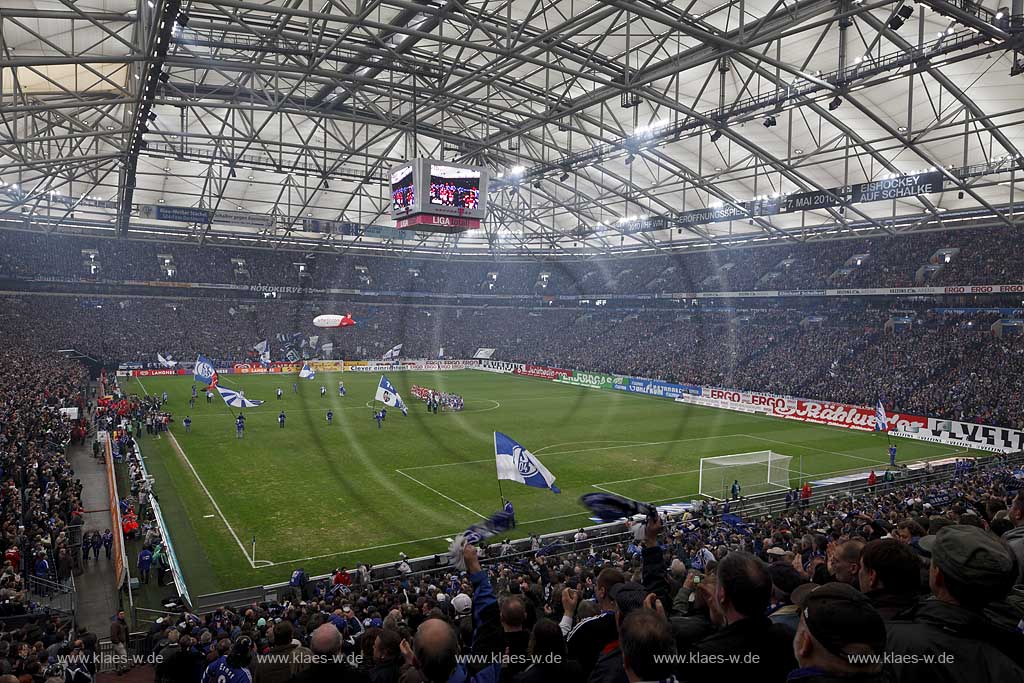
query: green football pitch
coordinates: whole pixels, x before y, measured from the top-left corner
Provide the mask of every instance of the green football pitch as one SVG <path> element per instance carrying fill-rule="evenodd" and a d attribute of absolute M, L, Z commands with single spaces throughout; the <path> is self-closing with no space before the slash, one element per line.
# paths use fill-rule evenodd
<path fill-rule="evenodd" d="M 401 551 L 412 557 L 445 551 L 450 537 L 501 508 L 493 452 L 493 431 L 502 431 L 532 451 L 556 477 L 561 495 L 505 481 L 501 489 L 514 503 L 519 524 L 511 535 L 521 537 L 589 525 L 588 514 L 577 501 L 583 493 L 605 490 L 648 502 L 682 502 L 697 497 L 700 458 L 768 450 L 793 457 L 791 466 L 812 477 L 887 463 L 885 436 L 677 403 L 669 400 L 476 371 L 396 374 L 389 377 L 410 407 L 408 417 L 393 409 L 379 430 L 371 406 L 379 375 L 352 373 L 319 373 L 313 382 L 286 375 L 224 376 L 222 383 L 266 403 L 248 410 L 244 440 L 236 439 L 233 412 L 217 397 L 208 405 L 202 395 L 190 410 L 191 377 L 167 377 L 124 380 L 127 393 L 168 394 L 168 409 L 176 416 L 169 435 L 157 438 L 143 434 L 139 442 L 192 595 L 283 581 L 300 565 L 312 576 L 339 566 L 394 561 Z M 412 383 L 463 395 L 465 411 L 432 415 L 408 390 Z M 954 452 L 950 446 L 898 439 L 900 462 L 939 458 Z M 343 376 L 348 396 L 339 398 L 336 384 Z M 192 419 L 191 432 L 186 434 L 181 421 L 187 413 Z M 286 426 L 279 429 L 277 415 L 286 412 Z M 326 422 L 328 407 L 334 411 L 333 425 Z M 282 400 L 274 396 L 278 385 L 285 391 Z"/>

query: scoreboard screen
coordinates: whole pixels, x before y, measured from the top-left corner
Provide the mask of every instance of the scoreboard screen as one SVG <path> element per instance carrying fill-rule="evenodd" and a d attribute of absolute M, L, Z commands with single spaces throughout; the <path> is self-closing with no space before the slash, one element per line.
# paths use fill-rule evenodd
<path fill-rule="evenodd" d="M 410 212 L 416 206 L 416 190 L 414 180 L 414 168 L 411 164 L 393 170 L 390 176 L 392 205 L 392 214 L 396 215 Z"/>
<path fill-rule="evenodd" d="M 477 169 L 431 164 L 429 182 L 429 202 L 431 206 L 470 210 L 478 209 L 480 204 L 480 189 L 481 171 Z"/>
<path fill-rule="evenodd" d="M 419 216 L 441 216 L 453 219 L 472 219 L 478 223 L 486 217 L 488 170 L 482 167 L 468 166 L 428 159 L 417 159 L 392 168 L 390 173 L 391 213 L 396 220 Z"/>

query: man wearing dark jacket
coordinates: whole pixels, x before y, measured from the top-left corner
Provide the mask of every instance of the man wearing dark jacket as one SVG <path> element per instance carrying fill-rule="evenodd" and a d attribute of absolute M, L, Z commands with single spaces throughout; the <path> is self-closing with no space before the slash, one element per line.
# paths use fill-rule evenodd
<path fill-rule="evenodd" d="M 503 632 L 505 660 L 502 665 L 501 676 L 501 682 L 507 683 L 527 668 L 527 659 L 530 637 L 530 632 L 524 628 L 527 616 L 524 600 L 515 594 L 502 600 L 500 604 L 500 619 Z"/>
<path fill-rule="evenodd" d="M 178 640 L 174 647 L 167 647 L 163 649 L 168 653 L 156 666 L 156 681 L 160 682 L 177 683 L 183 681 L 198 681 L 205 664 L 205 658 L 193 648 L 193 640 L 187 635 L 182 635 Z"/>
<path fill-rule="evenodd" d="M 889 623 L 887 649 L 904 660 L 908 656 L 931 656 L 932 662 L 894 663 L 893 670 L 899 683 L 960 683 L 970 681 L 1024 682 L 1024 671 L 1018 662 L 1024 650 L 1024 638 L 1017 632 L 997 626 L 983 614 L 984 606 L 1005 598 L 1018 575 L 1016 558 L 1008 546 L 989 532 L 970 525 L 953 525 L 942 528 L 936 535 L 923 537 L 919 547 L 932 555 L 929 580 L 932 596 L 907 613 Z"/>
<path fill-rule="evenodd" d="M 769 681 L 781 681 L 795 667 L 791 632 L 784 626 L 772 623 L 765 615 L 770 602 L 772 587 L 771 579 L 763 562 L 747 552 L 734 551 L 726 555 L 718 564 L 716 577 L 706 577 L 699 587 L 708 603 L 712 619 L 719 628 L 716 632 L 698 642 L 682 660 L 677 676 L 686 681 L 739 680 L 750 678 Z"/>
<path fill-rule="evenodd" d="M 294 626 L 288 621 L 281 621 L 273 626 L 273 645 L 266 654 L 257 655 L 256 661 L 253 667 L 254 683 L 284 683 L 294 675 L 308 668 L 312 659 L 312 652 L 308 649 L 293 641 L 294 635 Z"/>
<path fill-rule="evenodd" d="M 877 539 L 865 545 L 861 555 L 861 563 L 858 579 L 860 591 L 865 594 L 884 619 L 891 620 L 899 614 L 915 606 L 919 598 L 920 588 L 921 562 L 918 556 L 909 546 L 895 539 Z"/>
<path fill-rule="evenodd" d="M 1024 583 L 1024 496 L 1019 490 L 1009 510 L 1009 519 L 1014 523 L 1014 528 L 1004 533 L 1002 537 L 1017 556 L 1019 574 L 1017 583 Z"/>
<path fill-rule="evenodd" d="M 384 628 L 374 642 L 373 650 L 374 664 L 369 672 L 371 683 L 397 683 L 401 673 L 401 667 L 403 662 L 401 654 L 401 637 L 396 631 Z"/>
<path fill-rule="evenodd" d="M 313 632 L 310 642 L 310 648 L 316 659 L 309 667 L 291 677 L 288 683 L 369 683 L 368 675 L 344 661 L 342 635 L 333 623 L 328 622 L 320 626 Z"/>
<path fill-rule="evenodd" d="M 633 582 L 626 582 L 612 587 L 610 594 L 615 606 L 613 611 L 617 630 L 616 638 L 605 647 L 599 657 L 589 678 L 590 683 L 628 683 L 623 663 L 623 653 L 621 647 L 619 635 L 624 619 L 634 611 L 643 607 L 646 593 L 643 585 Z"/>
<path fill-rule="evenodd" d="M 882 657 L 886 644 L 886 627 L 881 615 L 872 607 L 868 598 L 847 583 L 834 582 L 819 586 L 809 583 L 797 589 L 795 599 L 800 609 L 800 617 L 792 649 L 800 667 L 789 674 L 787 681 L 791 683 L 881 683 L 889 680 L 882 672 L 882 661 L 863 663 L 853 658 Z"/>
<path fill-rule="evenodd" d="M 595 590 L 598 606 L 601 611 L 598 615 L 580 621 L 567 635 L 567 649 L 569 657 L 579 662 L 585 676 L 589 676 L 598 658 L 607 645 L 618 640 L 618 633 L 614 615 L 615 604 L 610 592 L 614 586 L 625 582 L 625 576 L 621 570 L 611 567 L 605 567 L 598 575 Z"/>
<path fill-rule="evenodd" d="M 664 616 L 655 610 L 645 608 L 634 611 L 620 623 L 620 642 L 624 672 L 627 680 L 631 683 L 643 681 L 671 681 L 673 664 L 667 659 L 676 654 L 675 643 Z"/>

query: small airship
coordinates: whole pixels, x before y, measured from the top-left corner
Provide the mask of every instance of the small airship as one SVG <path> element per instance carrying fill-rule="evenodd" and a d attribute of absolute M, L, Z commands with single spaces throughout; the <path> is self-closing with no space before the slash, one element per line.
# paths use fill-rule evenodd
<path fill-rule="evenodd" d="M 314 326 L 321 328 L 341 328 L 355 325 L 356 324 L 350 314 L 341 315 L 333 314 L 326 314 L 315 317 L 313 321 Z"/>

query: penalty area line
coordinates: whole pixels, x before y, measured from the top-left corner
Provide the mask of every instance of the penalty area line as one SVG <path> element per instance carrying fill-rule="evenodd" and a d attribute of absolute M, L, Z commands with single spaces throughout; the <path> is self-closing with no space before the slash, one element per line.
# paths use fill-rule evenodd
<path fill-rule="evenodd" d="M 400 469 L 394 471 L 447 500 L 482 519 L 487 519 L 486 516 L 450 497 L 442 493 L 436 489 L 407 474 Z"/>

